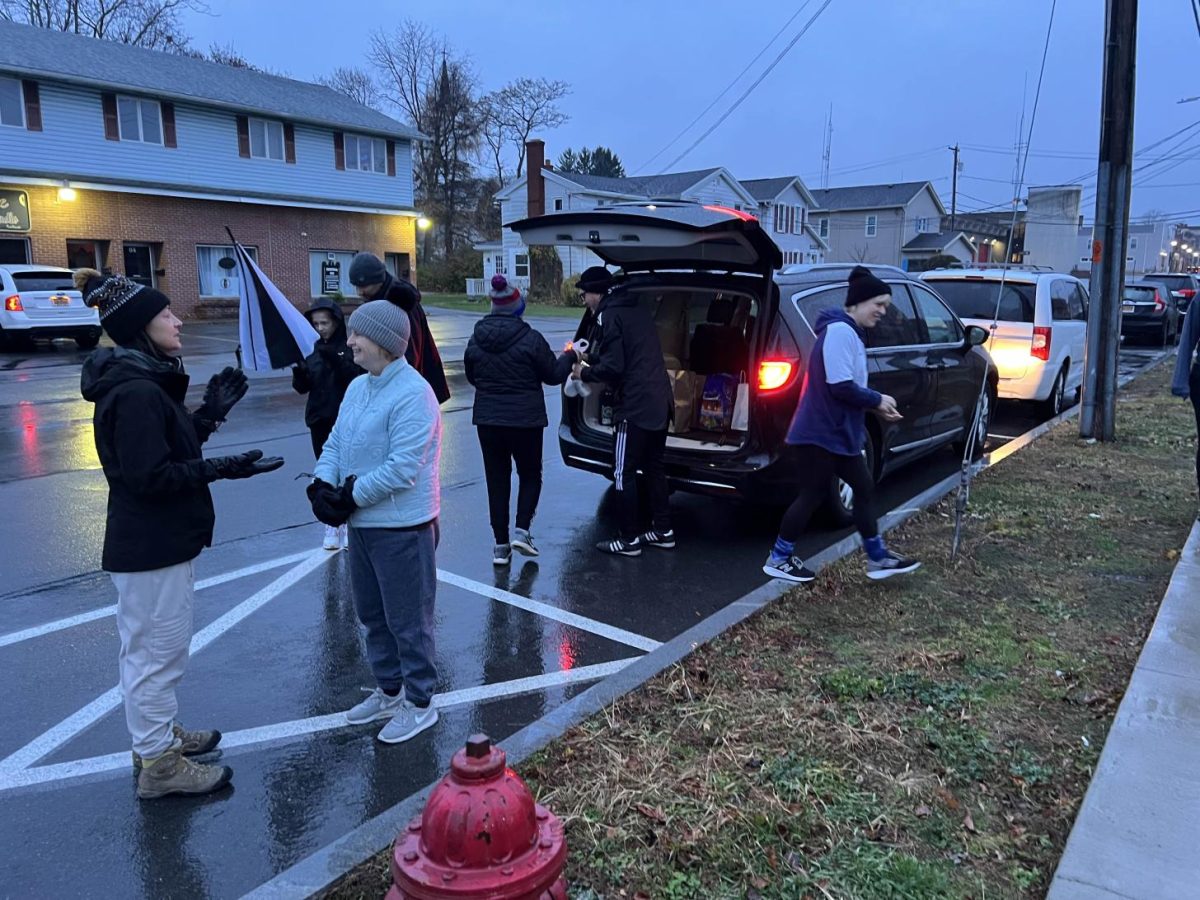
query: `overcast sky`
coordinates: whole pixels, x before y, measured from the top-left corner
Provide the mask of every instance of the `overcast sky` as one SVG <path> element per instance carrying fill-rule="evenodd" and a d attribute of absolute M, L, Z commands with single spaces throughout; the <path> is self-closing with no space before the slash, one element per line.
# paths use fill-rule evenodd
<path fill-rule="evenodd" d="M 185 23 L 196 47 L 229 43 L 256 64 L 309 80 L 339 65 L 369 66 L 365 53 L 371 31 L 392 29 L 406 16 L 430 26 L 471 59 L 485 91 L 524 75 L 566 80 L 573 88 L 563 105 L 572 119 L 544 137 L 551 160 L 565 147 L 606 145 L 618 152 L 629 174 L 653 174 L 672 162 L 724 113 L 820 8 L 824 0 L 761 0 L 617 0 L 558 2 L 535 0 L 390 0 L 208 0 L 210 14 L 189 14 Z M 741 179 L 799 174 L 810 187 L 820 187 L 825 118 L 833 104 L 830 186 L 930 179 L 950 207 L 951 143 L 962 145 L 959 209 L 1004 208 L 1011 200 L 1021 110 L 1029 127 L 1051 0 L 834 0 L 767 77 L 714 132 L 669 169 L 674 172 L 723 165 Z M 1199 93 L 1200 36 L 1188 0 L 1141 0 L 1135 145 L 1140 150 L 1196 122 L 1197 127 L 1139 156 L 1136 164 L 1149 167 L 1136 175 L 1132 212 L 1164 211 L 1174 220 L 1200 219 L 1200 102 L 1177 103 Z M 1026 185 L 1071 182 L 1094 170 L 1098 145 L 1104 8 L 1103 0 L 1059 0 L 1031 143 Z M 765 47 L 766 51 L 695 127 L 660 154 Z M 1083 212 L 1092 220 L 1095 190 L 1085 190 Z"/>

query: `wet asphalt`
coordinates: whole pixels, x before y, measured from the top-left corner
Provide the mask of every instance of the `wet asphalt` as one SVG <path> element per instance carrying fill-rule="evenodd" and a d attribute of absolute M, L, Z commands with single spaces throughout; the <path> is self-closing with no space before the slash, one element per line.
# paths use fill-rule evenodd
<path fill-rule="evenodd" d="M 116 683 L 115 590 L 98 568 L 107 491 L 92 443 L 91 408 L 77 393 L 81 354 L 65 343 L 0 352 L 0 504 L 6 526 L 0 548 L 0 730 L 0 897 L 238 897 L 438 778 L 467 735 L 481 730 L 500 740 L 764 582 L 759 566 L 776 530 L 777 515 L 743 504 L 676 493 L 671 500 L 680 547 L 631 559 L 605 558 L 592 545 L 615 530 L 614 498 L 606 480 L 562 465 L 553 424 L 544 437 L 545 489 L 533 531 L 543 552 L 535 561 L 515 557 L 511 571 L 494 569 L 478 445 L 470 421 L 471 390 L 462 377 L 461 356 L 475 316 L 430 309 L 431 323 L 451 375 L 452 399 L 444 406 L 443 487 L 436 636 L 441 720 L 434 728 L 397 747 L 373 740 L 379 725 L 346 727 L 336 714 L 357 702 L 372 681 L 361 648 L 344 554 L 319 551 L 322 529 L 313 520 L 303 490 L 313 463 L 302 403 L 286 377 L 252 377 L 251 391 L 205 449 L 211 455 L 257 447 L 288 460 L 283 470 L 251 480 L 213 485 L 218 518 L 214 546 L 197 561 L 196 631 L 204 646 L 195 651 L 180 690 L 181 719 L 191 727 L 218 727 L 226 734 L 221 760 L 235 770 L 233 788 L 210 798 L 137 802 Z M 186 358 L 197 398 L 210 374 L 234 360 L 231 323 L 187 325 Z M 881 488 L 881 509 L 893 508 L 956 470 L 959 462 L 945 451 L 888 479 Z M 1039 423 L 1037 414 L 1020 405 L 1002 405 L 992 426 L 996 444 Z M 571 337 L 572 319 L 532 320 L 556 347 Z M 799 549 L 809 555 L 845 534 L 817 528 Z M 550 421 L 558 422 L 558 391 L 546 389 Z M 1127 367 L 1142 365 L 1153 353 L 1122 354 Z"/>

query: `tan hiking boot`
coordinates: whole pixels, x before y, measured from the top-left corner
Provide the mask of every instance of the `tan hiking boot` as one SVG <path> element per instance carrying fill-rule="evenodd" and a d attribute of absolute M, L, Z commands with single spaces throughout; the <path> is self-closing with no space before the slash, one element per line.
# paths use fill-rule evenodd
<path fill-rule="evenodd" d="M 219 744 L 222 736 L 219 730 L 186 731 L 179 723 L 174 723 L 172 729 L 174 737 L 182 746 L 181 752 L 186 756 L 197 756 L 213 751 Z M 132 757 L 133 767 L 136 772 L 141 770 L 143 763 L 142 759 L 136 751 L 132 751 Z"/>
<path fill-rule="evenodd" d="M 137 792 L 139 799 L 154 799 L 173 794 L 188 795 L 201 795 L 214 792 L 228 784 L 232 776 L 232 769 L 226 766 L 213 766 L 196 763 L 183 756 L 179 742 L 159 757 L 144 760 L 143 766 L 138 775 Z"/>

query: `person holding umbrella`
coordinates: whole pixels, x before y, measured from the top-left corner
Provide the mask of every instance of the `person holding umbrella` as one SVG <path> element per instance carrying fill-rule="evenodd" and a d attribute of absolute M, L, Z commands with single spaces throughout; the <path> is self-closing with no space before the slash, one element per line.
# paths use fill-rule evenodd
<path fill-rule="evenodd" d="M 139 799 L 153 799 L 172 794 L 196 795 L 217 791 L 231 780 L 231 768 L 194 763 L 189 757 L 213 751 L 222 739 L 219 730 L 188 731 L 176 719 L 176 690 L 188 660 L 193 625 L 194 559 L 212 542 L 215 514 L 208 485 L 219 479 L 242 479 L 281 468 L 283 458 L 264 458 L 260 449 L 206 460 L 200 449 L 248 389 L 244 373 L 228 367 L 208 381 L 201 407 L 190 413 L 183 404 L 189 381 L 181 360 L 180 322 L 172 313 L 167 295 L 122 277 L 81 268 L 73 277 L 87 304 L 99 310 L 101 325 L 118 347 L 94 351 L 82 366 L 81 393 L 93 405 L 96 449 L 109 489 L 102 564 L 118 591 L 117 625 L 121 640 L 119 664 L 127 727 L 131 733 Z"/>

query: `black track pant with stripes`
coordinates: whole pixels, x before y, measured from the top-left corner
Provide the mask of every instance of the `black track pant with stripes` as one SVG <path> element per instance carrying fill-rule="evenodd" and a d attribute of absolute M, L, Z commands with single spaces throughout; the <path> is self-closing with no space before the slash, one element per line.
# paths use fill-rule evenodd
<path fill-rule="evenodd" d="M 651 509 L 651 527 L 660 533 L 671 530 L 668 489 L 663 459 L 667 434 L 666 428 L 652 432 L 622 420 L 617 426 L 615 436 L 614 480 L 618 498 L 621 535 L 622 540 L 630 541 L 642 532 L 639 522 L 640 516 L 637 476 L 640 470 L 648 491 Z"/>

